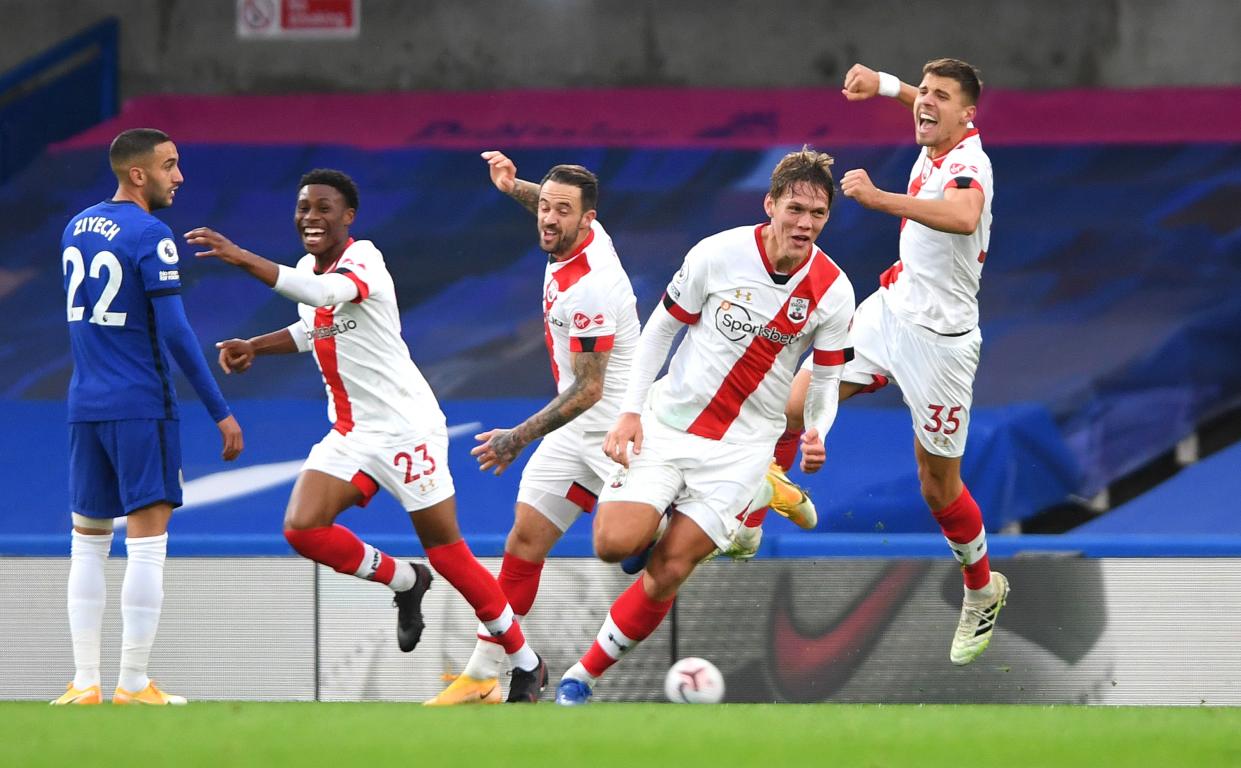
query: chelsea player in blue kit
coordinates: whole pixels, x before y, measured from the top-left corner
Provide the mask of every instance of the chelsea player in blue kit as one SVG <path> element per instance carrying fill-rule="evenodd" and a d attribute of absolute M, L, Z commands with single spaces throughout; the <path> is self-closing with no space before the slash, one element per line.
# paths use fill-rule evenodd
<path fill-rule="evenodd" d="M 68 223 L 61 242 L 67 317 L 74 369 L 68 392 L 70 482 L 73 528 L 67 602 L 76 671 L 74 680 L 53 704 L 101 704 L 100 667 L 101 624 L 106 597 L 104 566 L 111 546 L 114 518 L 127 517 L 127 564 L 120 598 L 123 628 L 120 671 L 112 703 L 184 704 L 186 699 L 163 692 L 147 677 L 147 667 L 161 612 L 168 523 L 174 508 L 182 504 L 179 410 L 173 386 L 170 357 L 187 377 L 221 432 L 224 461 L 236 459 L 243 447 L 242 431 L 222 397 L 187 319 L 180 297 L 179 257 L 170 229 L 150 212 L 171 205 L 183 178 L 175 145 L 163 131 L 136 128 L 119 134 L 110 146 L 109 159 L 119 184 L 113 197 L 81 212 Z"/>

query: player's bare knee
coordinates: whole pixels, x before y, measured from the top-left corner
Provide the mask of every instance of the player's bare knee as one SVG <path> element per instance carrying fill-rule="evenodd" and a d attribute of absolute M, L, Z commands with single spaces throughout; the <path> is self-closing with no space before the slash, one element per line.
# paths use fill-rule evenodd
<path fill-rule="evenodd" d="M 606 526 L 597 526 L 593 533 L 593 543 L 596 555 L 601 561 L 612 563 L 617 563 L 635 553 L 640 543 L 629 532 Z"/>
<path fill-rule="evenodd" d="M 687 558 L 671 556 L 661 553 L 657 547 L 646 567 L 646 571 L 648 576 L 656 586 L 657 598 L 673 594 L 687 580 L 694 569 L 696 562 Z"/>
<path fill-rule="evenodd" d="M 505 551 L 528 561 L 543 561 L 551 547 L 544 537 L 516 525 L 507 536 L 505 546 Z"/>

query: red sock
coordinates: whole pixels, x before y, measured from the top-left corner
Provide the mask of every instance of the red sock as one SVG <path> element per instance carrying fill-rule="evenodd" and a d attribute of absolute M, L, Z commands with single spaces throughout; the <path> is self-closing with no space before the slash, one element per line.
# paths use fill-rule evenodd
<path fill-rule="evenodd" d="M 770 507 L 764 507 L 748 513 L 742 513 L 745 515 L 742 520 L 743 526 L 753 528 L 762 526 L 769 511 Z"/>
<path fill-rule="evenodd" d="M 786 430 L 777 441 L 774 454 L 775 461 L 787 472 L 791 469 L 794 464 L 800 443 L 801 431 Z"/>
<path fill-rule="evenodd" d="M 507 552 L 504 555 L 498 582 L 514 613 L 519 616 L 526 616 L 531 609 L 537 594 L 544 563 L 529 561 Z"/>
<path fill-rule="evenodd" d="M 670 609 L 675 598 L 657 602 L 647 595 L 643 586 L 643 576 L 640 575 L 615 601 L 595 641 L 580 662 L 590 675 L 599 677 L 624 654 L 655 631 Z"/>
<path fill-rule="evenodd" d="M 516 653 L 525 645 L 524 635 L 513 617 L 513 612 L 495 578 L 474 556 L 463 539 L 451 544 L 428 548 L 426 554 L 433 568 L 443 576 L 472 606 L 477 616 L 509 654 Z"/>
<path fill-rule="evenodd" d="M 986 553 L 986 539 L 981 510 L 964 485 L 958 498 L 947 506 L 933 513 L 962 567 L 965 585 L 968 589 L 982 589 L 990 582 L 989 557 Z"/>
<path fill-rule="evenodd" d="M 306 529 L 286 529 L 283 535 L 296 552 L 307 558 L 330 567 L 338 572 L 387 584 L 391 583 L 395 570 L 395 561 L 388 555 L 364 542 L 344 526 L 335 524 L 329 527 L 321 527 Z"/>

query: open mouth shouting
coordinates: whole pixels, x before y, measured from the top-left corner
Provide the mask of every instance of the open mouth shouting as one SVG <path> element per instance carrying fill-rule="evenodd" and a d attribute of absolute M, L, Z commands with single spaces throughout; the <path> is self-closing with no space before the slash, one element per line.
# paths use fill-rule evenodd
<path fill-rule="evenodd" d="M 303 242 L 308 249 L 312 249 L 322 244 L 326 235 L 326 229 L 319 227 L 304 227 L 302 231 L 302 236 Z"/>
<path fill-rule="evenodd" d="M 933 136 L 937 129 L 939 122 L 937 117 L 927 110 L 921 109 L 917 111 L 916 120 L 916 132 L 919 138 L 928 138 Z"/>

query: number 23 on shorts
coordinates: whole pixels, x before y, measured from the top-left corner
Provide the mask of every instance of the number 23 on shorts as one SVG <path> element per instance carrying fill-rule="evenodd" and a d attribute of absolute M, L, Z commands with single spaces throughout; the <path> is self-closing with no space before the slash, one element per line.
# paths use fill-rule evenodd
<path fill-rule="evenodd" d="M 436 468 L 436 462 L 428 453 L 426 443 L 415 446 L 412 450 L 412 453 L 403 451 L 396 454 L 393 458 L 393 466 L 404 467 L 404 483 L 409 484 L 434 473 Z M 414 472 L 416 460 L 421 471 Z"/>

